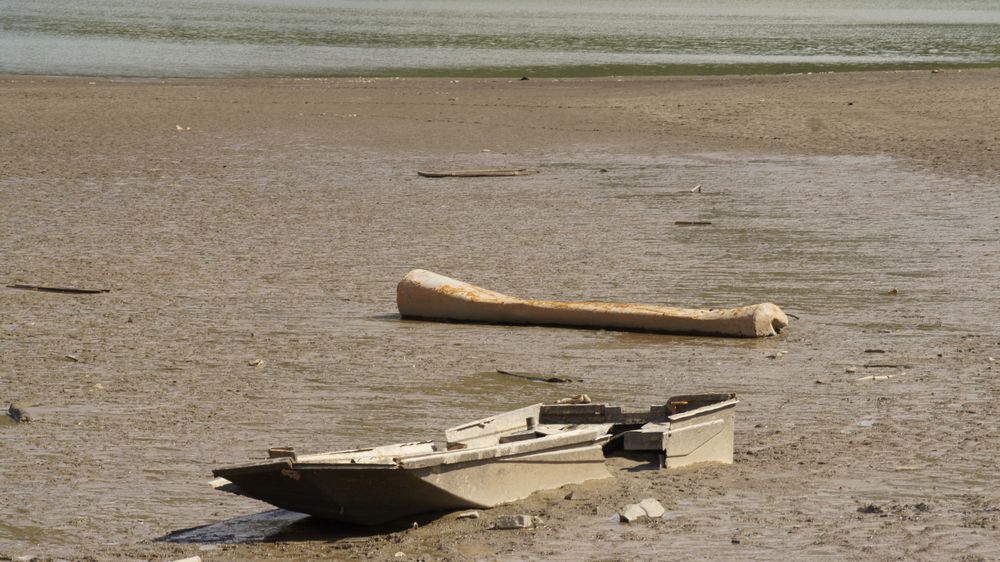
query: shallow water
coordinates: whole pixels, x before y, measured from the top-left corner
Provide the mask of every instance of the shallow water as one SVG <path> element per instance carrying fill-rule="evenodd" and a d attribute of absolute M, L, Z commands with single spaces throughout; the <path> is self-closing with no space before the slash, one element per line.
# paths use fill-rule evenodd
<path fill-rule="evenodd" d="M 774 0 L 699 2 L 690 0 L 605 2 L 560 0 L 542 4 L 525 0 L 482 1 L 230 0 L 179 2 L 100 0 L 84 3 L 61 0 L 4 0 L 0 14 L 0 72 L 46 74 L 137 76 L 389 75 L 438 74 L 519 75 L 654 74 L 798 71 L 826 68 L 857 68 L 1000 64 L 1000 9 L 990 0 L 839 2 L 812 0 Z"/>

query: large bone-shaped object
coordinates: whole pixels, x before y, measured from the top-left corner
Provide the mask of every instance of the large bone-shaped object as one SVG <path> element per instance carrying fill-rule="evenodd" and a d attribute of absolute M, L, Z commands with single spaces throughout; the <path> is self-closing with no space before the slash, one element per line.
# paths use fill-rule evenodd
<path fill-rule="evenodd" d="M 532 325 L 551 325 L 669 333 L 743 337 L 774 336 L 789 323 L 787 317 L 776 304 L 766 303 L 729 309 L 686 309 L 648 305 L 595 302 L 570 302 L 522 299 L 509 296 L 425 270 L 415 269 L 406 274 L 397 287 L 397 305 L 402 318 Z"/>

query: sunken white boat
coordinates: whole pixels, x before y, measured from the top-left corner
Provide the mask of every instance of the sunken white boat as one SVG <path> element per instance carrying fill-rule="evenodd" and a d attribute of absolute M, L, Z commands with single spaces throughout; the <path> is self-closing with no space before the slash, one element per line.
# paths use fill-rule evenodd
<path fill-rule="evenodd" d="M 285 509 L 352 524 L 374 525 L 416 514 L 474 508 L 487 508 L 525 498 L 535 492 L 610 477 L 604 462 L 607 450 L 647 451 L 668 469 L 704 462 L 732 463 L 733 446 L 733 409 L 737 401 L 734 394 L 713 394 L 673 398 L 664 406 L 653 406 L 648 412 L 630 413 L 606 404 L 534 405 L 448 429 L 442 442 L 427 441 L 300 456 L 287 449 L 270 449 L 268 460 L 214 470 L 216 489 L 254 498 Z"/>
<path fill-rule="evenodd" d="M 598 302 L 573 302 L 523 299 L 506 295 L 428 271 L 417 269 L 406 274 L 397 287 L 397 306 L 402 318 L 530 325 L 549 325 L 687 334 L 741 337 L 760 337 L 777 335 L 788 323 L 788 318 L 776 304 L 766 303 L 727 309 L 692 309 L 647 305 Z"/>

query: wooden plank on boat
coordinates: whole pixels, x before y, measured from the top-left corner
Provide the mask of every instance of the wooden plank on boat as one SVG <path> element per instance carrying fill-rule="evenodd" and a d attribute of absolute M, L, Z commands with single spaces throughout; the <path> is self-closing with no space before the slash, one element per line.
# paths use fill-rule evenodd
<path fill-rule="evenodd" d="M 603 444 L 609 437 L 606 433 L 609 427 L 598 425 L 562 432 L 557 434 L 542 436 L 537 438 L 454 451 L 440 452 L 425 455 L 399 459 L 399 466 L 404 469 L 426 468 L 430 466 L 447 465 L 506 457 L 579 445 Z"/>
<path fill-rule="evenodd" d="M 609 422 L 621 425 L 642 425 L 652 421 L 656 421 L 650 412 L 633 412 L 621 411 L 613 418 L 609 415 Z"/>
<path fill-rule="evenodd" d="M 293 462 L 291 458 L 285 457 L 284 458 L 270 459 L 241 465 L 225 467 L 212 470 L 213 476 L 227 478 L 238 475 L 277 471 L 284 469 L 289 469 L 293 467 Z"/>
<path fill-rule="evenodd" d="M 670 424 L 657 424 L 624 433 L 623 449 L 627 451 L 664 451 L 666 448 L 666 435 Z"/>
<path fill-rule="evenodd" d="M 454 170 L 426 171 L 417 171 L 417 174 L 422 177 L 434 178 L 453 177 L 499 177 L 520 176 L 538 174 L 538 170 L 533 170 L 522 168 L 514 169 L 476 169 Z"/>
<path fill-rule="evenodd" d="M 542 405 L 539 414 L 539 423 L 551 424 L 556 423 L 571 424 L 594 423 L 607 423 L 606 404 L 571 404 L 561 405 L 555 404 L 553 405 Z"/>
<path fill-rule="evenodd" d="M 469 448 L 485 447 L 498 444 L 500 436 L 514 432 L 531 430 L 539 421 L 539 404 L 534 405 L 493 416 L 448 429 L 444 432 L 449 449 L 454 449 L 456 444 L 463 444 Z"/>
<path fill-rule="evenodd" d="M 666 407 L 670 415 L 679 414 L 707 406 L 722 403 L 736 398 L 735 393 L 706 393 L 704 394 L 675 396 L 668 399 Z"/>

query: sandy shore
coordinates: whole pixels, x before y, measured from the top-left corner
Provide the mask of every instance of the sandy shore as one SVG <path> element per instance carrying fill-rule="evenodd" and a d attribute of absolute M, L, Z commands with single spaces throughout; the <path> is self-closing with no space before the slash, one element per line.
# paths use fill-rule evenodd
<path fill-rule="evenodd" d="M 995 93 L 1000 69 L 780 76 L 545 80 L 465 79 L 125 80 L 5 76 L 0 81 L 0 282 L 110 289 L 97 295 L 65 295 L 0 288 L 0 407 L 17 400 L 32 413 L 31 424 L 1 424 L 0 558 L 304 559 L 633 559 L 672 556 L 724 559 L 994 559 L 1000 550 L 1000 498 L 995 467 L 1000 305 L 1000 106 Z M 211 468 L 258 458 L 269 445 L 290 445 L 311 452 L 432 437 L 445 427 L 522 405 L 585 392 L 595 399 L 643 408 L 676 393 L 738 391 L 736 465 L 669 474 L 615 463 L 611 480 L 579 487 L 572 501 L 562 489 L 486 512 L 481 520 L 422 519 L 420 527 L 371 531 L 302 523 L 278 531 L 241 521 L 268 506 L 209 490 Z M 797 317 L 785 334 L 762 341 L 672 337 L 595 331 L 403 322 L 396 316 L 394 284 L 415 266 L 530 298 L 599 299 L 681 306 L 730 306 L 772 300 Z M 527 166 L 541 173 L 527 177 L 435 180 L 416 177 L 416 169 Z M 619 506 L 656 496 L 670 511 L 663 521 L 628 527 L 611 521 Z M 572 375 L 584 380 L 564 387 L 511 380 L 487 374 L 498 368 Z M 496 513 L 538 514 L 547 524 L 531 532 L 490 531 Z M 214 525 L 175 541 L 158 540 L 180 529 Z"/>
<path fill-rule="evenodd" d="M 7 77 L 4 81 L 4 167 L 7 176 L 16 176 L 36 158 L 45 162 L 63 161 L 95 152 L 129 153 L 151 160 L 171 157 L 169 152 L 204 148 L 197 142 L 207 135 L 231 138 L 231 142 L 263 135 L 318 135 L 334 146 L 450 155 L 480 148 L 501 152 L 579 145 L 613 146 L 655 154 L 712 149 L 762 150 L 836 154 L 888 154 L 937 171 L 985 174 L 997 174 L 1000 115 L 994 90 L 1000 78 L 998 70 L 950 70 L 938 72 L 888 72 L 746 77 L 649 78 L 555 80 L 335 79 L 148 81 L 63 78 Z M 192 127 L 189 137 L 180 137 L 173 126 Z"/>

